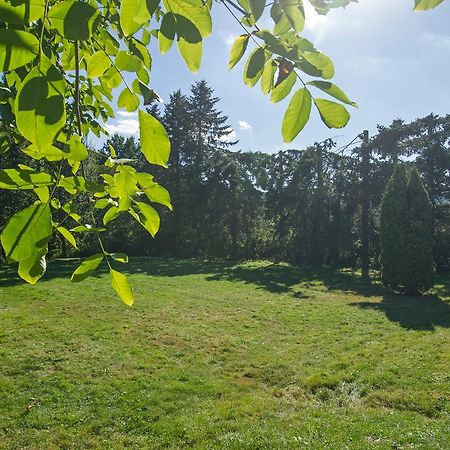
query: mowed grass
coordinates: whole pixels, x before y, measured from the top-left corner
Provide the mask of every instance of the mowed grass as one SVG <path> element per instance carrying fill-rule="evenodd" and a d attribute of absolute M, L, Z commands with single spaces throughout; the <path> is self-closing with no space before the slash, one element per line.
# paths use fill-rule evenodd
<path fill-rule="evenodd" d="M 79 284 L 71 284 L 67 278 L 77 261 L 54 261 L 45 279 L 32 288 L 19 282 L 10 268 L 0 267 L 0 449 L 63 449 L 229 448 L 240 449 L 406 449 L 411 448 L 450 449 L 450 278 L 441 278 L 431 294 L 420 299 L 391 295 L 376 283 L 368 286 L 354 272 L 325 270 L 319 272 L 266 262 L 240 264 L 136 258 L 126 267 L 135 289 L 136 303 L 131 309 L 122 304 L 110 287 L 107 272 Z"/>

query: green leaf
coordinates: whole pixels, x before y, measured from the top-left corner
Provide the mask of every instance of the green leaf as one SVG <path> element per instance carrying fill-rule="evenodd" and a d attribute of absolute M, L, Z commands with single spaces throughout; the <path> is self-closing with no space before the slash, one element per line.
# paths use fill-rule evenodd
<path fill-rule="evenodd" d="M 27 24 L 38 19 L 44 15 L 45 0 L 14 0 L 12 3 L 4 0 L 0 0 L 0 16 L 2 21 L 11 24 Z"/>
<path fill-rule="evenodd" d="M 167 165 L 170 153 L 170 141 L 166 132 L 162 124 L 155 118 L 149 114 L 139 109 L 140 140 L 141 149 L 148 162 L 166 167 Z"/>
<path fill-rule="evenodd" d="M 72 233 L 64 227 L 60 226 L 58 227 L 57 228 L 58 232 L 70 243 L 73 247 L 77 249 L 77 245 L 76 240 Z"/>
<path fill-rule="evenodd" d="M 50 193 L 48 187 L 44 187 L 39 187 L 34 189 L 34 191 L 38 197 L 39 201 L 43 203 L 47 203 L 50 199 Z"/>
<path fill-rule="evenodd" d="M 111 268 L 110 270 L 111 282 L 111 286 L 116 292 L 125 304 L 132 306 L 134 302 L 134 298 L 132 288 L 126 276 L 119 272 Z"/>
<path fill-rule="evenodd" d="M 81 137 L 77 135 L 73 135 L 67 142 L 64 147 L 64 155 L 65 159 L 72 161 L 81 161 L 85 160 L 88 156 L 88 151 L 85 145 L 81 141 Z"/>
<path fill-rule="evenodd" d="M 121 108 L 125 108 L 128 112 L 132 112 L 136 110 L 139 106 L 139 97 L 135 94 L 127 87 L 120 93 L 118 100 L 118 106 Z"/>
<path fill-rule="evenodd" d="M 321 118 L 325 125 L 329 128 L 341 128 L 347 125 L 350 118 L 350 115 L 344 106 L 335 102 L 324 99 L 316 98 L 315 97 L 314 102 L 320 114 Z"/>
<path fill-rule="evenodd" d="M 33 189 L 45 186 L 51 186 L 54 182 L 53 178 L 45 172 L 38 172 L 32 169 L 26 168 L 21 169 L 8 169 L 0 170 L 0 189 L 15 190 L 22 189 L 20 190 Z"/>
<path fill-rule="evenodd" d="M 161 54 L 165 54 L 171 47 L 176 36 L 176 28 L 177 28 L 174 13 L 166 13 L 162 19 L 160 29 L 158 33 L 158 37 L 159 49 Z"/>
<path fill-rule="evenodd" d="M 160 224 L 160 218 L 156 210 L 151 206 L 146 203 L 140 202 L 136 202 L 138 218 L 139 223 L 150 233 L 152 237 L 156 237 L 155 236 L 159 230 Z M 137 217 L 132 214 L 135 218 Z"/>
<path fill-rule="evenodd" d="M 330 82 L 315 80 L 305 84 L 314 86 L 319 89 L 333 97 L 347 104 L 352 106 L 357 107 L 357 104 L 351 101 L 343 91 L 337 86 Z"/>
<path fill-rule="evenodd" d="M 247 62 L 244 72 L 244 81 L 248 86 L 253 87 L 257 83 L 261 76 L 263 71 L 266 60 L 264 48 L 258 47 L 251 54 Z"/>
<path fill-rule="evenodd" d="M 145 23 L 149 21 L 151 16 L 149 11 L 145 0 L 122 0 L 120 7 L 120 25 L 125 36 L 127 37 L 137 32 Z"/>
<path fill-rule="evenodd" d="M 112 63 L 110 59 L 107 54 L 103 51 L 98 51 L 91 56 L 88 60 L 87 65 L 87 74 L 88 78 L 100 77 L 111 67 Z"/>
<path fill-rule="evenodd" d="M 128 255 L 127 255 L 124 253 L 112 253 L 108 256 L 110 256 L 116 261 L 123 263 L 128 263 Z"/>
<path fill-rule="evenodd" d="M 282 132 L 283 138 L 285 143 L 291 142 L 301 131 L 309 120 L 312 103 L 311 96 L 308 90 L 304 88 L 302 88 L 295 93 L 292 98 L 283 119 L 282 126 Z"/>
<path fill-rule="evenodd" d="M 249 4 L 250 10 L 253 16 L 255 22 L 259 20 L 262 15 L 264 11 L 265 5 L 265 0 L 248 0 Z"/>
<path fill-rule="evenodd" d="M 162 186 L 155 182 L 153 176 L 147 173 L 137 173 L 135 176 L 137 180 L 139 185 L 143 190 L 150 201 L 161 204 L 167 207 L 172 210 L 170 195 L 168 191 Z"/>
<path fill-rule="evenodd" d="M 46 203 L 36 203 L 13 215 L 4 228 L 1 235 L 1 243 L 5 253 L 9 261 L 18 261 L 32 257 L 46 245 L 52 234 L 52 228 L 50 206 Z"/>
<path fill-rule="evenodd" d="M 265 64 L 261 78 L 261 87 L 262 91 L 264 94 L 268 94 L 273 88 L 274 84 L 274 76 L 277 69 L 277 64 L 271 59 Z"/>
<path fill-rule="evenodd" d="M 27 258 L 19 260 L 18 273 L 20 277 L 28 283 L 34 285 L 44 274 L 46 270 L 47 264 L 46 262 L 47 246 L 45 246 L 33 255 Z"/>
<path fill-rule="evenodd" d="M 115 59 L 115 66 L 117 70 L 122 71 L 135 72 L 139 71 L 142 67 L 142 63 L 137 57 L 126 51 L 120 51 L 117 55 Z"/>
<path fill-rule="evenodd" d="M 414 11 L 423 11 L 435 8 L 445 0 L 415 0 L 415 6 Z"/>
<path fill-rule="evenodd" d="M 300 0 L 283 0 L 281 3 L 282 10 L 284 11 L 288 20 L 293 28 L 295 33 L 299 33 L 303 30 L 305 22 L 305 14 L 302 1 Z"/>
<path fill-rule="evenodd" d="M 76 0 L 64 0 L 54 5 L 49 11 L 48 16 L 52 27 L 56 29 L 60 35 L 69 40 L 75 40 L 80 41 L 90 39 L 96 27 L 99 14 L 97 10 L 88 3 Z"/>
<path fill-rule="evenodd" d="M 177 38 L 177 47 L 189 70 L 195 73 L 199 70 L 202 56 L 202 47 L 203 49 L 202 37 L 198 29 L 191 21 L 180 15 L 175 15 L 176 19 L 178 40 Z"/>
<path fill-rule="evenodd" d="M 230 59 L 228 67 L 230 71 L 240 60 L 244 54 L 247 48 L 249 40 L 249 34 L 243 34 L 236 39 L 233 44 L 231 50 L 230 55 Z"/>
<path fill-rule="evenodd" d="M 0 72 L 10 71 L 29 63 L 34 60 L 39 52 L 39 42 L 35 36 L 30 33 L 13 29 L 0 29 Z"/>
<path fill-rule="evenodd" d="M 98 253 L 84 259 L 77 269 L 73 273 L 71 277 L 71 282 L 80 282 L 84 280 L 92 274 L 99 266 L 103 260 L 104 256 L 102 253 Z"/>
<path fill-rule="evenodd" d="M 118 213 L 118 208 L 115 206 L 111 206 L 106 212 L 103 218 L 103 223 L 105 226 L 110 222 L 116 218 Z"/>
<path fill-rule="evenodd" d="M 45 57 L 41 57 L 40 65 L 35 67 L 26 77 L 21 84 L 18 91 L 15 103 L 15 107 L 17 126 L 21 134 L 32 143 L 36 146 L 38 150 L 43 150 L 52 144 L 56 136 L 65 124 L 65 82 L 63 77 L 56 67 Z"/>
<path fill-rule="evenodd" d="M 206 37 L 211 34 L 212 28 L 212 23 L 209 6 L 201 0 L 163 0 L 163 3 L 167 11 L 170 11 L 175 14 L 182 16 L 192 22 L 199 31 L 202 37 Z"/>
<path fill-rule="evenodd" d="M 276 103 L 284 99 L 291 91 L 297 81 L 297 77 L 295 71 L 291 71 L 287 77 L 280 83 L 273 88 L 271 95 L 271 101 Z"/>
<path fill-rule="evenodd" d="M 313 76 L 319 76 L 325 79 L 329 79 L 333 78 L 335 72 L 333 63 L 330 58 L 321 52 L 316 51 L 314 52 L 306 51 L 301 54 L 305 61 L 303 64 L 299 64 L 300 68 L 307 73 Z M 308 71 L 308 63 L 311 67 Z"/>

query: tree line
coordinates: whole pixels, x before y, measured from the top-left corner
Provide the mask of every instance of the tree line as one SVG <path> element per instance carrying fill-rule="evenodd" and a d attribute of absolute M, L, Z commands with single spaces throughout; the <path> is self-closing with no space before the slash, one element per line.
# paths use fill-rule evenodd
<path fill-rule="evenodd" d="M 184 257 L 246 259 L 261 258 L 292 261 L 299 264 L 323 266 L 361 266 L 362 244 L 365 235 L 369 244 L 367 250 L 371 268 L 379 268 L 381 258 L 380 221 L 383 194 L 396 165 L 416 166 L 431 201 L 432 258 L 438 270 L 450 269 L 450 115 L 442 117 L 432 114 L 409 123 L 396 119 L 388 126 L 378 126 L 378 132 L 365 144 L 361 135 L 351 145 L 338 148 L 332 138 L 303 149 L 286 150 L 271 154 L 260 151 L 247 152 L 239 151 L 237 142 L 233 142 L 228 119 L 219 108 L 219 100 L 204 80 L 193 85 L 188 95 L 175 91 L 163 109 L 153 106 L 147 108 L 147 112 L 158 119 L 165 127 L 172 144 L 168 171 L 153 166 L 143 157 L 136 138 L 113 135 L 102 148 L 91 150 L 84 166 L 88 179 L 96 180 L 112 146 L 119 160 L 133 160 L 138 172 L 151 172 L 158 183 L 170 190 L 173 209 L 159 208 L 162 227 L 153 240 L 143 229 L 120 215 L 110 223 L 104 240 L 110 250 L 124 251 L 131 255 L 165 255 Z M 92 254 L 97 245 L 95 237 L 87 233 L 79 233 L 77 248 L 72 248 L 61 235 L 53 237 L 49 244 L 50 253 L 54 258 Z M 30 203 L 31 194 L 21 191 L 0 191 L 0 227 L 4 226 L 7 218 Z M 40 170 L 50 170 L 49 163 L 28 158 L 12 146 L 0 159 L 1 169 L 23 163 Z M 76 199 L 78 212 L 91 211 L 101 224 L 107 205 L 87 195 Z M 71 204 L 70 193 L 61 192 L 56 200 L 63 205 Z M 362 220 L 365 205 L 367 212 L 367 221 Z"/>

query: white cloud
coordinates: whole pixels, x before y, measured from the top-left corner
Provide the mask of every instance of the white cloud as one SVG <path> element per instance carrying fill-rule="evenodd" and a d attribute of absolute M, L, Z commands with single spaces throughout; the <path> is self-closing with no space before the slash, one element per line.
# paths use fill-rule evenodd
<path fill-rule="evenodd" d="M 433 33 L 426 33 L 422 35 L 423 40 L 428 44 L 437 47 L 450 47 L 450 36 L 448 35 L 441 35 Z"/>
<path fill-rule="evenodd" d="M 245 131 L 249 131 L 253 130 L 253 126 L 246 121 L 241 120 L 240 122 L 239 120 L 239 129 Z"/>
<path fill-rule="evenodd" d="M 117 110 L 117 114 L 122 117 L 131 118 L 136 118 L 138 115 L 138 113 L 136 112 L 118 111 Z"/>
<path fill-rule="evenodd" d="M 237 139 L 237 135 L 234 129 L 228 128 L 230 129 L 226 130 L 230 132 L 228 134 L 221 137 L 220 140 L 223 142 L 231 142 L 236 140 Z"/>
<path fill-rule="evenodd" d="M 111 134 L 115 133 L 129 135 L 137 135 L 139 131 L 139 124 L 138 120 L 130 118 L 125 119 L 119 119 L 114 123 L 105 125 L 105 129 Z M 119 111 L 119 115 L 121 115 L 120 113 Z"/>

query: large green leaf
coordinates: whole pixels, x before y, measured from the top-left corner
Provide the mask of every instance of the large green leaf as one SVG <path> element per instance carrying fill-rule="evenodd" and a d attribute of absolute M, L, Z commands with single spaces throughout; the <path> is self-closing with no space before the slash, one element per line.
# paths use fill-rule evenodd
<path fill-rule="evenodd" d="M 111 67 L 112 63 L 108 55 L 103 51 L 98 51 L 91 56 L 88 60 L 87 65 L 87 74 L 89 78 L 92 78 L 101 76 Z"/>
<path fill-rule="evenodd" d="M 202 37 L 198 29 L 191 21 L 180 15 L 175 15 L 178 39 L 177 40 L 177 47 L 189 70 L 195 73 L 199 70 L 202 56 L 203 43 L 202 42 Z"/>
<path fill-rule="evenodd" d="M 171 47 L 176 37 L 176 33 L 177 25 L 175 19 L 175 15 L 172 13 L 166 13 L 162 19 L 160 29 L 158 33 L 158 37 L 159 49 L 161 54 L 165 54 Z"/>
<path fill-rule="evenodd" d="M 169 11 L 173 13 L 184 17 L 194 24 L 199 31 L 202 37 L 205 37 L 212 33 L 212 23 L 209 6 L 201 0 L 163 0 L 163 3 L 167 11 Z"/>
<path fill-rule="evenodd" d="M 73 247 L 77 249 L 77 243 L 75 238 L 71 232 L 67 229 L 64 227 L 60 226 L 58 227 L 57 228 L 58 232 L 70 243 Z"/>
<path fill-rule="evenodd" d="M 127 87 L 125 87 L 123 91 L 120 94 L 118 100 L 118 106 L 125 109 L 129 112 L 132 112 L 136 110 L 139 106 L 139 97 L 135 94 Z"/>
<path fill-rule="evenodd" d="M 253 87 L 259 80 L 262 74 L 266 60 L 265 52 L 263 48 L 259 47 L 251 53 L 251 54 L 247 62 L 244 72 L 244 81 L 248 86 Z"/>
<path fill-rule="evenodd" d="M 33 189 L 46 186 L 51 186 L 54 182 L 53 178 L 45 172 L 38 172 L 29 168 L 20 168 L 16 169 L 8 169 L 0 170 L 0 189 L 14 190 L 23 189 Z"/>
<path fill-rule="evenodd" d="M 445 0 L 415 0 L 415 6 L 414 11 L 422 11 L 432 9 L 436 7 L 444 1 Z"/>
<path fill-rule="evenodd" d="M 13 29 L 0 29 L 0 72 L 10 71 L 22 66 L 34 60 L 39 51 L 39 42 L 35 36 L 30 33 Z"/>
<path fill-rule="evenodd" d="M 139 214 L 141 221 L 141 223 L 148 232 L 154 237 L 159 230 L 160 224 L 160 219 L 159 215 L 155 209 L 151 206 L 146 203 L 140 202 L 136 202 L 136 205 L 139 209 Z"/>
<path fill-rule="evenodd" d="M 140 60 L 134 55 L 129 52 L 125 51 L 119 51 L 115 59 L 115 67 L 120 71 L 137 72 L 142 68 L 142 64 Z"/>
<path fill-rule="evenodd" d="M 251 13 L 252 13 L 254 21 L 258 21 L 262 15 L 264 11 L 266 1 L 264 0 L 248 0 Z"/>
<path fill-rule="evenodd" d="M 135 176 L 141 189 L 144 191 L 148 199 L 152 202 L 158 203 L 166 206 L 172 210 L 170 195 L 168 191 L 164 187 L 159 184 L 155 182 L 153 176 L 147 173 L 136 173 Z"/>
<path fill-rule="evenodd" d="M 291 71 L 287 77 L 277 85 L 273 89 L 271 95 L 271 101 L 276 103 L 284 99 L 291 91 L 295 84 L 297 80 L 297 76 L 295 72 Z"/>
<path fill-rule="evenodd" d="M 308 51 L 304 51 L 301 56 L 304 58 L 304 61 L 298 65 L 305 73 L 314 76 L 319 76 L 325 79 L 329 79 L 333 78 L 335 72 L 333 63 L 330 58 L 321 52 L 316 51 L 312 52 Z"/>
<path fill-rule="evenodd" d="M 304 88 L 297 91 L 293 96 L 284 117 L 282 124 L 282 134 L 285 142 L 291 142 L 300 132 L 304 127 L 308 121 L 310 116 L 312 103 L 311 96 L 308 90 Z"/>
<path fill-rule="evenodd" d="M 357 107 L 356 103 L 351 101 L 345 93 L 337 86 L 330 82 L 317 80 L 309 82 L 305 84 L 312 85 L 326 93 L 331 96 L 347 104 L 352 106 Z"/>
<path fill-rule="evenodd" d="M 320 114 L 322 120 L 328 128 L 341 128 L 345 126 L 348 122 L 350 118 L 350 115 L 344 106 L 335 102 L 324 99 L 316 98 L 315 97 L 314 102 Z"/>
<path fill-rule="evenodd" d="M 139 109 L 140 140 L 141 149 L 148 162 L 166 167 L 167 165 L 170 153 L 170 141 L 166 132 L 162 124 L 155 118 L 149 114 Z"/>
<path fill-rule="evenodd" d="M 151 15 L 148 9 L 146 0 L 122 0 L 120 8 L 120 24 L 122 29 L 124 33 L 127 37 L 137 32 L 146 22 L 150 20 Z"/>
<path fill-rule="evenodd" d="M 56 136 L 65 124 L 65 116 L 66 118 L 64 93 L 65 89 L 65 82 L 63 77 L 56 67 L 46 58 L 42 56 L 40 64 L 31 71 L 22 82 L 19 88 L 15 103 L 15 107 L 17 126 L 21 134 L 32 143 L 41 151 L 52 144 Z"/>
<path fill-rule="evenodd" d="M 0 0 L 0 15 L 1 21 L 12 24 L 27 24 L 42 17 L 44 13 L 45 4 L 45 0 L 16 0 L 10 1 Z"/>
<path fill-rule="evenodd" d="M 44 274 L 47 266 L 46 262 L 47 246 L 45 246 L 33 255 L 27 258 L 19 260 L 18 273 L 20 277 L 30 284 L 34 285 Z"/>
<path fill-rule="evenodd" d="M 101 252 L 88 257 L 82 261 L 78 268 L 74 271 L 71 277 L 71 282 L 78 282 L 82 281 L 92 274 L 99 266 L 103 260 L 104 256 Z"/>
<path fill-rule="evenodd" d="M 60 35 L 67 39 L 80 41 L 89 39 L 95 30 L 99 16 L 98 11 L 88 3 L 77 0 L 64 0 L 54 5 L 49 11 L 48 16 L 52 27 L 56 29 Z"/>
<path fill-rule="evenodd" d="M 111 268 L 110 271 L 111 281 L 111 285 L 116 292 L 125 304 L 132 306 L 134 302 L 134 298 L 132 288 L 126 276 L 119 272 Z"/>
<path fill-rule="evenodd" d="M 46 203 L 36 203 L 15 214 L 10 218 L 1 235 L 1 243 L 8 260 L 17 262 L 31 257 L 42 250 L 46 245 L 52 233 L 51 214 L 49 205 Z"/>
<path fill-rule="evenodd" d="M 249 34 L 243 34 L 236 39 L 233 44 L 231 50 L 230 55 L 230 59 L 228 67 L 230 71 L 240 60 L 244 54 L 247 48 L 249 40 Z"/>
<path fill-rule="evenodd" d="M 293 28 L 295 33 L 299 33 L 303 30 L 305 22 L 305 14 L 303 6 L 302 0 L 282 0 L 280 4 L 288 20 Z"/>

